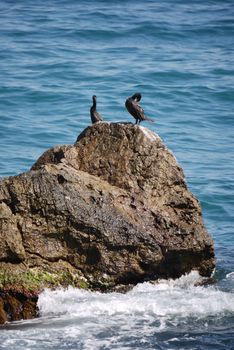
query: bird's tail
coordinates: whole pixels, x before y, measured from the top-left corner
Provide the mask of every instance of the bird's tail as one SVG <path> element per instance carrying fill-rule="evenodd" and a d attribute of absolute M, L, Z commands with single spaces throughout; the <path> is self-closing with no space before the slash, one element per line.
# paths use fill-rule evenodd
<path fill-rule="evenodd" d="M 143 120 L 149 121 L 154 123 L 155 121 L 152 119 L 146 116 L 145 115 L 145 119 Z"/>

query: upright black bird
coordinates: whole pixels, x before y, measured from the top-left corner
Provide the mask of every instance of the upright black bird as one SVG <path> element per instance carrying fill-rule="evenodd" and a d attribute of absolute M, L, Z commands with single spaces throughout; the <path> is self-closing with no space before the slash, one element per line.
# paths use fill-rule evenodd
<path fill-rule="evenodd" d="M 97 112 L 96 107 L 96 103 L 97 105 L 96 101 L 97 97 L 94 95 L 92 96 L 93 102 L 93 104 L 91 108 L 90 107 L 90 112 L 91 120 L 93 124 L 99 121 L 102 121 L 102 119 L 101 115 Z"/>
<path fill-rule="evenodd" d="M 141 99 L 141 95 L 140 93 L 136 93 L 131 97 L 127 98 L 125 105 L 129 113 L 136 119 L 136 123 L 134 124 L 140 124 L 141 121 L 145 120 L 149 121 L 154 122 L 153 120 L 149 118 L 144 115 L 144 111 L 143 109 L 138 103 Z"/>

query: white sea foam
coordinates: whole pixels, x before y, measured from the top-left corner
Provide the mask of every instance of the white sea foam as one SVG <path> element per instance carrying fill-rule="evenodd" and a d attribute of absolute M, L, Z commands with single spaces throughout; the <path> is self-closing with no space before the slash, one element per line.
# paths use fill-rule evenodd
<path fill-rule="evenodd" d="M 45 290 L 39 297 L 38 305 L 40 310 L 41 318 L 28 321 L 17 322 L 9 325 L 8 330 L 2 331 L 0 349 L 6 350 L 11 349 L 17 350 L 28 349 L 40 350 L 49 348 L 61 350 L 74 349 L 90 350 L 109 349 L 154 349 L 157 342 L 162 344 L 162 348 L 181 349 L 180 342 L 194 343 L 198 333 L 212 333 L 227 325 L 229 333 L 234 312 L 234 297 L 232 293 L 219 290 L 213 286 L 203 287 L 194 285 L 201 279 L 197 272 L 193 272 L 176 280 L 161 280 L 158 284 L 145 283 L 137 285 L 134 289 L 125 294 L 115 293 L 104 294 L 72 288 L 53 290 Z M 192 333 L 195 327 L 196 332 Z M 153 338 L 153 345 L 150 343 Z"/>
<path fill-rule="evenodd" d="M 227 274 L 226 277 L 226 278 L 230 279 L 234 279 L 234 272 L 231 272 Z"/>
<path fill-rule="evenodd" d="M 46 290 L 39 297 L 38 305 L 41 316 L 62 315 L 68 315 L 72 317 L 87 318 L 111 317 L 111 316 L 135 318 L 139 316 L 144 319 L 157 319 L 164 318 L 168 319 L 186 317 L 196 317 L 201 318 L 214 315 L 223 314 L 227 312 L 234 312 L 234 295 L 229 293 L 218 290 L 213 286 L 205 287 L 195 285 L 199 278 L 198 273 L 193 272 L 176 280 L 162 280 L 155 285 L 148 282 L 138 285 L 131 291 L 125 294 L 115 293 L 103 294 L 96 292 L 91 292 L 70 287 L 66 290 L 60 289 L 54 291 Z"/>

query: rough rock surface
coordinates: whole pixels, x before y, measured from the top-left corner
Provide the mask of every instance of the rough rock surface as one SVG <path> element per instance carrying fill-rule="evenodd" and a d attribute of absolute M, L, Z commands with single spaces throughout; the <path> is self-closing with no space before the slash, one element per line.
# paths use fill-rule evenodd
<path fill-rule="evenodd" d="M 15 292 L 11 291 L 5 291 L 0 293 L 0 324 L 7 322 L 13 321 L 17 321 L 23 319 L 30 319 L 36 317 L 38 313 L 37 306 L 37 296 L 30 296 L 23 293 Z"/>
<path fill-rule="evenodd" d="M 175 278 L 196 268 L 203 276 L 210 276 L 214 266 L 214 254 L 213 243 L 203 224 L 201 209 L 198 201 L 187 188 L 183 172 L 172 153 L 165 146 L 159 136 L 145 128 L 131 124 L 105 123 L 101 122 L 88 127 L 79 136 L 74 146 L 57 146 L 45 152 L 37 161 L 29 172 L 0 181 L 0 269 L 7 270 L 7 266 L 19 266 L 21 272 L 30 269 L 37 269 L 51 273 L 69 273 L 78 285 L 84 283 L 87 288 L 106 290 L 116 288 L 121 285 L 132 285 L 145 280 L 155 280 L 159 278 Z"/>

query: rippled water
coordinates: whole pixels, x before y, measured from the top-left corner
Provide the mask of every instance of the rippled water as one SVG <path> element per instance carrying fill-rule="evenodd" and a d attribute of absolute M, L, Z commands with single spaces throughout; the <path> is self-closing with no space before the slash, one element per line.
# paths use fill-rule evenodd
<path fill-rule="evenodd" d="M 194 275 L 174 282 L 162 282 L 156 286 L 142 284 L 126 295 L 116 294 L 103 295 L 76 290 L 60 291 L 52 295 L 47 291 L 40 297 L 41 319 L 14 323 L 0 331 L 0 349 L 229 349 L 233 349 L 234 337 L 233 307 L 234 271 L 233 205 L 234 201 L 234 68 L 234 8 L 232 0 L 188 1 L 182 0 L 168 1 L 80 1 L 70 0 L 28 1 L 1 0 L 0 5 L 0 77 L 0 176 L 14 175 L 27 170 L 44 150 L 56 144 L 73 143 L 78 135 L 90 122 L 89 111 L 92 95 L 97 94 L 99 111 L 107 121 L 133 121 L 124 106 L 125 98 L 137 91 L 142 92 L 142 104 L 147 115 L 156 120 L 155 124 L 144 122 L 145 126 L 158 133 L 173 152 L 184 169 L 190 189 L 201 201 L 205 223 L 215 241 L 217 261 L 216 285 L 208 287 L 194 287 Z M 52 310 L 49 306 L 54 299 L 56 303 Z"/>

